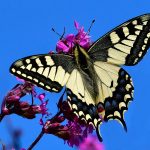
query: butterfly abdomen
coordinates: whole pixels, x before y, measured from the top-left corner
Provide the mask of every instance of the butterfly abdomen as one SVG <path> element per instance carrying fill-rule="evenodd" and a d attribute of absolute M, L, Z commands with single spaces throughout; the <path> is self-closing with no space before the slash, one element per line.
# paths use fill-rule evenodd
<path fill-rule="evenodd" d="M 89 56 L 85 49 L 84 49 L 78 45 L 75 47 L 74 54 L 75 58 L 77 67 L 78 67 L 78 69 L 81 74 L 83 82 L 85 86 L 85 87 L 88 91 L 92 97 L 92 99 L 95 103 L 97 100 L 97 98 L 99 94 L 97 82 L 97 78 L 95 70 L 93 66 L 92 61 Z"/>

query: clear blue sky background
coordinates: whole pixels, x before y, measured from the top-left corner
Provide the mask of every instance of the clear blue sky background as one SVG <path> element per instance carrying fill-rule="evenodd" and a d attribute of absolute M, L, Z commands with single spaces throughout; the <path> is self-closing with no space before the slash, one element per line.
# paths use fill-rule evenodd
<path fill-rule="evenodd" d="M 42 1 L 38 0 L 0 0 L 0 74 L 0 103 L 4 96 L 17 82 L 14 76 L 11 76 L 9 72 L 9 65 L 15 60 L 28 55 L 43 53 L 47 53 L 51 50 L 55 50 L 55 46 L 58 39 L 57 35 L 56 35 L 50 31 L 53 26 L 58 32 L 62 33 L 64 25 L 66 28 L 67 33 L 71 33 L 75 32 L 73 21 L 76 20 L 80 22 L 87 29 L 93 19 L 97 19 L 91 31 L 92 40 L 95 40 L 111 29 L 123 22 L 133 17 L 146 13 L 150 13 L 150 1 L 146 0 L 112 0 L 114 1 L 107 0 L 103 1 L 97 0 L 73 0 L 75 1 L 67 0 L 46 0 Z M 150 119 L 148 114 L 150 113 L 150 99 L 149 95 L 150 91 L 150 53 L 148 53 L 138 65 L 133 67 L 125 67 L 125 68 L 133 78 L 135 88 L 134 101 L 129 105 L 129 109 L 125 114 L 125 119 L 128 127 L 128 131 L 126 134 L 122 127 L 115 121 L 111 121 L 101 126 L 101 130 L 103 137 L 106 150 L 150 150 Z M 27 148 L 39 133 L 41 128 L 38 123 L 39 117 L 34 120 L 28 120 L 12 114 L 11 118 L 15 127 L 19 127 L 23 130 L 22 147 Z M 36 147 L 35 150 L 44 150 L 53 149 L 58 150 L 60 149 L 65 150 L 76 149 L 74 148 L 70 148 L 60 139 L 51 135 L 45 135 Z M 10 140 L 5 126 L 6 119 L 4 119 L 2 124 L 0 122 L 0 137 L 6 144 Z M 48 94 L 46 96 L 50 98 L 49 107 L 50 111 L 54 114 L 57 100 L 60 94 Z"/>

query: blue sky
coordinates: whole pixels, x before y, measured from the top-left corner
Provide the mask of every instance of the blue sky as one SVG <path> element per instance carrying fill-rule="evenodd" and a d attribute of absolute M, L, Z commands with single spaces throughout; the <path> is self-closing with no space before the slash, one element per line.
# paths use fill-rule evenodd
<path fill-rule="evenodd" d="M 125 21 L 133 17 L 146 13 L 150 13 L 150 1 L 144 0 L 116 0 L 112 1 L 104 0 L 106 1 L 94 0 L 74 0 L 76 1 L 65 0 L 61 1 L 57 0 L 46 0 L 42 1 L 38 0 L 1 0 L 0 3 L 0 67 L 0 75 L 0 104 L 5 94 L 18 82 L 17 82 L 14 76 L 9 73 L 9 68 L 12 62 L 17 59 L 30 55 L 35 54 L 47 53 L 51 50 L 55 50 L 56 43 L 58 40 L 58 36 L 50 31 L 53 26 L 58 32 L 62 33 L 65 26 L 66 28 L 66 33 L 74 33 L 75 31 L 72 21 L 76 20 L 87 29 L 94 18 L 96 21 L 91 31 L 92 40 L 94 41 L 108 31 Z M 124 67 L 132 77 L 135 86 L 134 101 L 129 105 L 129 109 L 125 114 L 125 118 L 129 132 L 125 133 L 122 127 L 115 121 L 111 121 L 102 125 L 101 130 L 103 137 L 106 150 L 148 150 L 150 146 L 149 138 L 150 140 L 150 120 L 149 116 L 150 110 L 149 108 L 150 104 L 149 96 L 150 74 L 149 63 L 150 65 L 150 53 L 147 53 L 142 62 L 140 62 L 137 66 L 131 67 Z M 19 127 L 23 130 L 22 147 L 27 148 L 39 133 L 41 128 L 38 123 L 39 117 L 34 120 L 28 120 L 12 114 L 11 119 L 15 127 Z M 63 140 L 57 138 L 52 135 L 45 135 L 35 148 L 35 150 L 61 149 L 67 150 L 76 148 L 70 148 L 65 144 Z M 49 108 L 53 115 L 56 111 L 56 102 L 60 95 L 61 94 L 53 94 L 47 93 L 47 96 L 50 100 Z M 6 117 L 1 124 L 0 122 L 0 139 L 7 143 L 9 140 L 9 136 L 6 127 Z"/>

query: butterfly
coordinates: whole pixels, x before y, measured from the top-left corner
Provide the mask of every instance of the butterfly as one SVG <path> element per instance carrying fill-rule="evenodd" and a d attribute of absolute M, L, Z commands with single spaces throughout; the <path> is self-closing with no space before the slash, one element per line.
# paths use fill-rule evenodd
<path fill-rule="evenodd" d="M 107 33 L 92 44 L 88 50 L 86 50 L 79 44 L 75 43 L 73 50 L 73 55 L 62 54 L 43 54 L 25 57 L 16 61 L 11 65 L 10 70 L 11 73 L 44 89 L 51 92 L 60 92 L 65 85 L 66 89 L 68 102 L 74 114 L 76 114 L 80 119 L 85 121 L 89 124 L 93 125 L 97 132 L 99 139 L 102 140 L 100 133 L 100 126 L 103 122 L 111 119 L 115 119 L 119 121 L 123 126 L 126 131 L 127 129 L 126 124 L 124 120 L 124 113 L 128 108 L 129 102 L 133 100 L 133 93 L 134 89 L 131 77 L 121 66 L 123 65 L 130 66 L 136 65 L 143 57 L 146 53 L 150 45 L 150 14 L 146 14 L 134 18 L 124 23 Z"/>

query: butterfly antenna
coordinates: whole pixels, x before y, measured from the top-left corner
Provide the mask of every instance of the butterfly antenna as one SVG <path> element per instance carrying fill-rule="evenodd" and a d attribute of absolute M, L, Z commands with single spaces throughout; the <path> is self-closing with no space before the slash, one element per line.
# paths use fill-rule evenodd
<path fill-rule="evenodd" d="M 62 35 L 57 32 L 53 27 L 52 30 L 52 31 L 57 34 L 60 38 L 60 40 L 64 39 L 65 30 L 65 26 L 64 29 L 64 30 Z"/>
<path fill-rule="evenodd" d="M 64 39 L 64 37 L 66 30 L 64 26 L 64 30 L 62 36 L 61 35 L 60 40 L 63 39 Z"/>
<path fill-rule="evenodd" d="M 92 20 L 91 24 L 87 32 L 87 34 L 89 34 L 93 25 L 95 21 L 95 20 L 96 19 Z"/>

